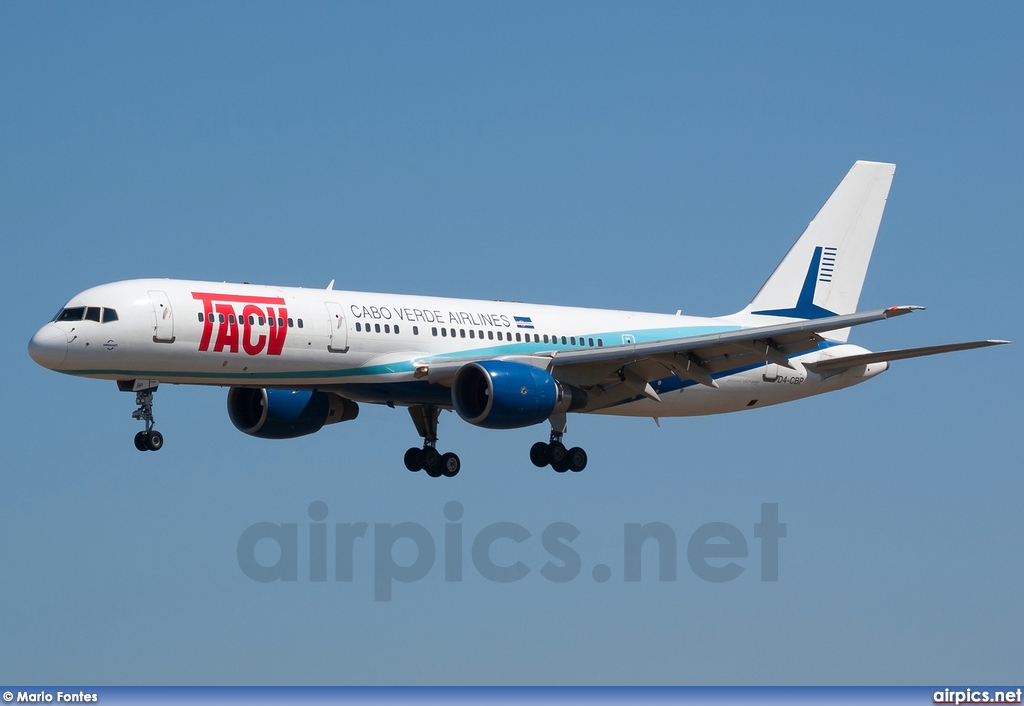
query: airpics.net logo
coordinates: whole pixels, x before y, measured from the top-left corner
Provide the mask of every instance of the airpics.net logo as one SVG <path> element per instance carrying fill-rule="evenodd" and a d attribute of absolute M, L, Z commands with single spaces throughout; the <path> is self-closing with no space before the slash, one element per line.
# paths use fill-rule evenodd
<path fill-rule="evenodd" d="M 619 570 L 605 563 L 587 563 L 574 544 L 583 532 L 570 522 L 550 522 L 536 532 L 519 523 L 507 521 L 476 525 L 465 522 L 465 507 L 455 500 L 443 505 L 443 519 L 431 528 L 415 522 L 379 523 L 357 522 L 326 522 L 330 510 L 323 501 L 314 501 L 307 507 L 308 522 L 255 522 L 243 530 L 237 542 L 237 562 L 244 575 L 255 582 L 299 582 L 300 572 L 311 582 L 327 582 L 330 573 L 335 582 L 354 583 L 358 567 L 373 571 L 373 598 L 379 602 L 392 601 L 396 583 L 411 584 L 427 578 L 433 571 L 443 572 L 444 582 L 462 582 L 470 570 L 489 582 L 508 583 L 522 581 L 534 574 L 551 583 L 567 583 L 579 579 L 587 567 L 594 582 L 604 583 L 616 577 L 628 582 L 642 581 L 645 562 L 657 561 L 656 572 L 648 566 L 647 577 L 656 574 L 659 581 L 676 582 L 680 552 L 684 550 L 686 565 L 696 578 L 716 584 L 736 580 L 748 569 L 752 542 L 759 559 L 759 580 L 771 583 L 779 579 L 780 540 L 786 537 L 787 525 L 779 521 L 778 503 L 761 503 L 759 519 L 748 525 L 753 541 L 737 526 L 724 522 L 710 522 L 700 525 L 681 541 L 673 527 L 663 522 L 624 523 L 619 534 L 621 563 Z"/>

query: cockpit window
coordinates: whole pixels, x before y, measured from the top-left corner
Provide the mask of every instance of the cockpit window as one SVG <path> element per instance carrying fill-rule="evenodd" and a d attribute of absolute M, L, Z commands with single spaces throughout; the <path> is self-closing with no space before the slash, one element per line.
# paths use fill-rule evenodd
<path fill-rule="evenodd" d="M 118 315 L 115 309 L 96 307 L 64 307 L 51 320 L 51 322 L 75 322 L 85 320 L 104 323 L 118 321 Z"/>
<path fill-rule="evenodd" d="M 81 321 L 85 315 L 86 307 L 69 307 L 61 310 L 55 318 L 54 321 Z"/>

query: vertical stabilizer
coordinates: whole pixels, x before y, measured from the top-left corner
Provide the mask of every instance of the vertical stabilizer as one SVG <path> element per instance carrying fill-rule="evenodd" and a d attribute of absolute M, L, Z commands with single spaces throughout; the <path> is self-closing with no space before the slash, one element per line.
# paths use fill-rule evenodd
<path fill-rule="evenodd" d="M 856 312 L 859 299 L 884 208 L 895 170 L 895 164 L 857 161 L 748 306 L 732 317 L 748 325 L 768 325 L 779 318 L 810 319 Z M 846 341 L 849 328 L 829 333 L 830 338 Z"/>

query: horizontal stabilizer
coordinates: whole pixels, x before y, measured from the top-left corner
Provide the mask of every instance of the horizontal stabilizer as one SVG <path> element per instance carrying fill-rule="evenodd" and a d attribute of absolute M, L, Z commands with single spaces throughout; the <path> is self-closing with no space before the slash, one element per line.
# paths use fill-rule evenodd
<path fill-rule="evenodd" d="M 805 364 L 807 368 L 815 372 L 836 372 L 867 364 L 912 358 L 1010 343 L 1004 340 L 984 340 L 962 343 L 950 344 L 877 352 L 831 359 L 827 359 L 812 363 Z"/>

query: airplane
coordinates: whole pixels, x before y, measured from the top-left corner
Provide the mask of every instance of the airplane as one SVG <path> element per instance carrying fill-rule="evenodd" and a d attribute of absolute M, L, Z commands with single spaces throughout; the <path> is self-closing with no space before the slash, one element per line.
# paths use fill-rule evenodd
<path fill-rule="evenodd" d="M 29 354 L 41 366 L 70 375 L 116 381 L 119 390 L 136 393 L 134 418 L 145 423 L 134 439 L 138 450 L 160 450 L 164 436 L 154 428 L 153 395 L 160 383 L 226 386 L 229 420 L 243 433 L 265 439 L 295 438 L 319 431 L 323 426 L 356 419 L 360 403 L 407 407 L 423 444 L 404 453 L 405 467 L 434 477 L 455 476 L 462 466 L 458 455 L 437 450 L 439 412 L 452 409 L 467 423 L 491 429 L 512 429 L 550 422 L 550 437 L 531 446 L 529 456 L 534 466 L 581 472 L 589 460 L 583 448 L 564 446 L 568 412 L 655 418 L 715 414 L 765 407 L 848 387 L 875 377 L 896 360 L 1009 343 L 990 340 L 873 352 L 847 342 L 851 327 L 904 315 L 924 307 L 903 305 L 858 313 L 857 305 L 896 165 L 858 160 L 750 303 L 740 312 L 715 318 L 492 301 L 335 290 L 302 288 L 163 279 L 141 279 L 104 284 L 77 294 L 30 339 Z"/>

